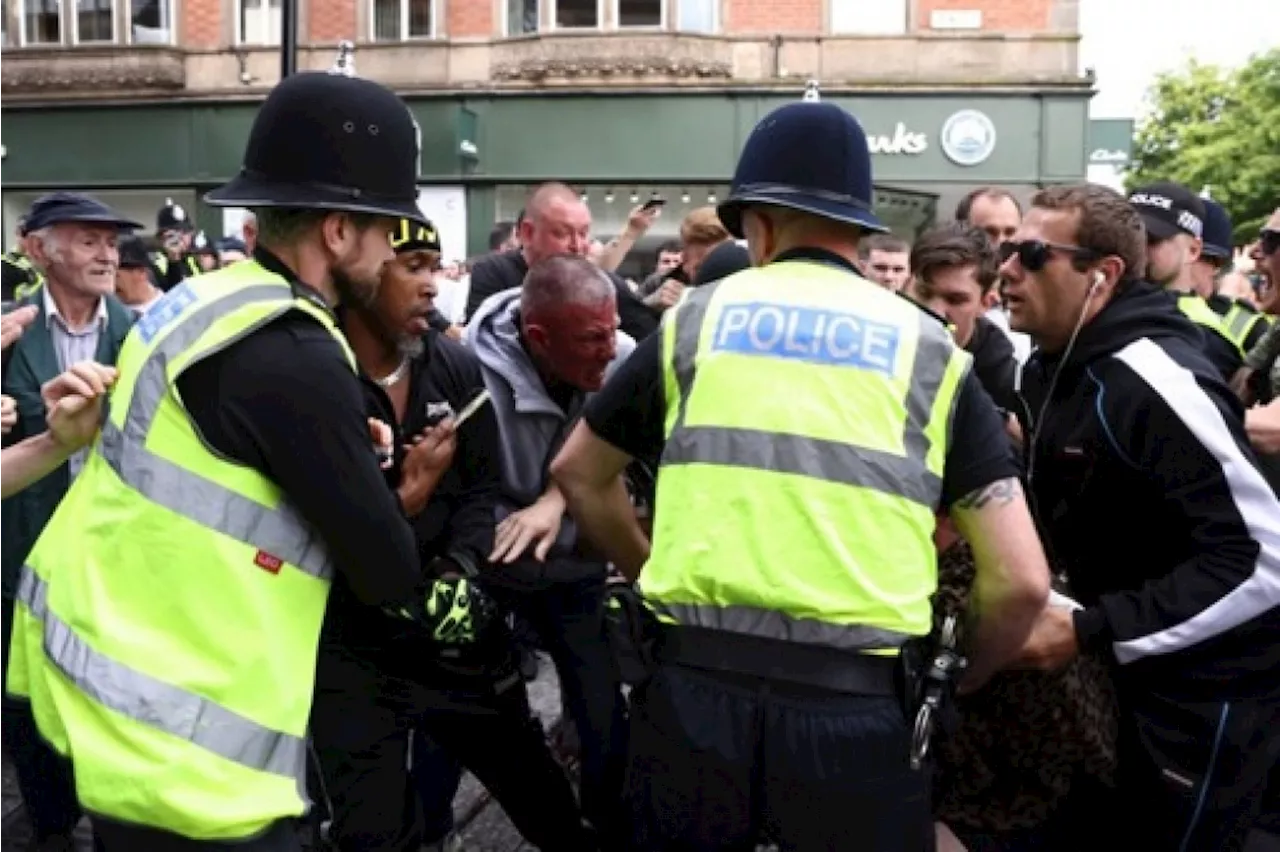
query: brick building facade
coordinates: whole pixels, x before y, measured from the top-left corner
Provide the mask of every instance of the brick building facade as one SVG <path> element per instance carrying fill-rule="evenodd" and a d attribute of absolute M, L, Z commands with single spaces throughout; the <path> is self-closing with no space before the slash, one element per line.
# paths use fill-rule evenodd
<path fill-rule="evenodd" d="M 482 243 L 489 222 L 514 214 L 528 185 L 553 177 L 581 186 L 603 231 L 621 224 L 629 197 L 659 192 L 695 206 L 723 191 L 744 136 L 765 111 L 800 94 L 810 78 L 859 117 L 873 139 L 878 183 L 896 191 L 884 212 L 906 232 L 923 227 L 975 182 L 1003 184 L 1023 193 L 1041 184 L 1083 178 L 1090 79 L 1078 73 L 1078 0 L 297 0 L 297 69 L 328 69 L 342 40 L 356 43 L 356 73 L 386 83 L 404 96 L 424 129 L 422 183 L 448 202 L 470 251 Z M 91 188 L 139 215 L 171 196 L 192 207 L 208 229 L 230 227 L 197 202 L 201 191 L 234 174 L 254 108 L 280 75 L 281 0 L 4 0 L 3 83 L 4 215 L 7 222 L 38 192 L 57 187 Z M 976 146 L 977 156 L 955 154 L 962 145 Z"/>
<path fill-rule="evenodd" d="M 817 77 L 828 83 L 989 85 L 1069 78 L 1076 73 L 1077 0 L 298 0 L 300 66 L 326 68 L 337 42 L 349 39 L 358 45 L 362 72 L 407 90 L 494 85 L 592 85 L 656 87 L 713 81 L 729 85 Z M 3 93 L 7 100 L 47 102 L 87 97 L 224 96 L 257 93 L 277 80 L 281 0 L 4 0 Z"/>

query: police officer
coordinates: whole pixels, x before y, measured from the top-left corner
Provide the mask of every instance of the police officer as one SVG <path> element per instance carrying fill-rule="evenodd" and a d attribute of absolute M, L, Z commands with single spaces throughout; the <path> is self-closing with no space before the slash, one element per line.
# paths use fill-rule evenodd
<path fill-rule="evenodd" d="M 1207 299 L 1210 308 L 1222 318 L 1222 326 L 1228 337 L 1246 356 L 1266 332 L 1268 325 L 1266 316 L 1253 305 L 1239 298 L 1233 298 L 1220 292 L 1218 286 L 1222 276 L 1231 270 L 1233 257 L 1233 226 L 1229 214 L 1221 205 L 1211 199 L 1203 199 L 1205 214 L 1202 252 L 1194 270 L 1197 276 L 1197 290 L 1206 285 L 1212 294 Z"/>
<path fill-rule="evenodd" d="M 1128 197 L 1129 204 L 1139 213 L 1147 233 L 1147 279 L 1163 288 L 1176 299 L 1179 310 L 1200 327 L 1204 337 L 1204 353 L 1225 380 L 1229 380 L 1242 365 L 1244 354 L 1239 344 L 1229 333 L 1220 316 L 1206 302 L 1212 294 L 1212 285 L 1197 281 L 1195 267 L 1204 250 L 1204 231 L 1207 214 L 1204 201 L 1184 186 L 1171 182 L 1158 182 L 1135 189 Z"/>
<path fill-rule="evenodd" d="M 298 849 L 292 821 L 306 809 L 306 742 L 318 641 L 334 573 L 361 602 L 445 641 L 468 642 L 482 629 L 465 579 L 424 583 L 413 533 L 382 477 L 353 357 L 330 312 L 339 300 L 368 300 L 377 289 L 379 271 L 393 256 L 389 236 L 402 216 L 417 220 L 417 130 L 408 109 L 392 92 L 370 81 L 321 73 L 299 73 L 275 86 L 255 118 L 240 175 L 206 197 L 211 204 L 254 207 L 262 227 L 255 258 L 184 282 L 153 306 L 124 343 L 112 405 L 89 459 L 23 570 L 8 687 L 28 695 L 42 735 L 73 762 L 78 796 L 106 850 L 234 848 L 247 851 Z"/>
<path fill-rule="evenodd" d="M 974 678 L 979 681 L 1014 655 L 1048 594 L 1048 574 L 995 408 L 941 323 L 856 272 L 860 236 L 885 230 L 871 209 L 872 179 L 866 136 L 856 120 L 834 104 L 812 101 L 784 106 L 764 118 L 749 138 L 719 216 L 734 236 L 745 236 L 755 267 L 691 291 L 591 402 L 551 469 L 583 531 L 630 579 L 639 576 L 648 605 L 664 623 L 653 675 L 633 692 L 629 801 L 638 850 L 742 849 L 764 841 L 795 849 L 924 850 L 933 844 L 926 775 L 910 768 L 911 736 L 900 685 L 900 650 L 930 631 L 930 597 L 935 587 L 934 511 L 947 507 L 977 553 L 982 620 L 973 639 Z M 660 456 L 652 545 L 645 539 L 617 478 L 631 458 Z"/>
<path fill-rule="evenodd" d="M 19 217 L 16 228 L 17 244 L 14 248 L 0 256 L 0 299 L 6 302 L 21 300 L 36 290 L 43 282 L 43 274 L 32 262 L 26 251 L 27 223 L 28 216 Z"/>
<path fill-rule="evenodd" d="M 167 291 L 188 277 L 198 275 L 204 271 L 197 256 L 192 250 L 197 236 L 195 227 L 185 209 L 168 197 L 163 207 L 158 210 L 156 222 L 156 237 L 162 249 L 153 255 L 153 261 L 161 280 L 161 289 Z"/>

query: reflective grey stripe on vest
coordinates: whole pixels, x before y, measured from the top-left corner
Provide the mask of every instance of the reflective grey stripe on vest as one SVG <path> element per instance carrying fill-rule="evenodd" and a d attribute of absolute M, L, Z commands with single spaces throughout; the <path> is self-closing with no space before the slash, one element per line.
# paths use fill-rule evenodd
<path fill-rule="evenodd" d="M 43 645 L 46 658 L 86 696 L 140 724 L 159 730 L 248 768 L 297 780 L 301 797 L 305 803 L 306 743 L 301 737 L 269 729 L 207 699 L 137 671 L 93 649 L 47 607 L 47 585 L 28 567 L 24 567 L 16 597 L 43 623 Z"/>
<path fill-rule="evenodd" d="M 731 427 L 685 425 L 686 409 L 695 379 L 698 345 L 709 303 L 721 283 L 694 289 L 669 320 L 677 323 L 672 366 L 681 395 L 674 426 L 663 450 L 662 465 L 702 463 L 751 468 L 799 475 L 871 489 L 904 497 L 934 509 L 941 495 L 941 478 L 930 471 L 924 463 L 931 445 L 926 430 L 951 357 L 952 345 L 945 331 L 920 311 L 920 332 L 907 397 L 903 442 L 905 456 L 823 439 Z"/>
<path fill-rule="evenodd" d="M 795 618 L 779 612 L 741 605 L 721 606 L 656 602 L 648 599 L 647 604 L 659 613 L 669 616 L 684 625 L 696 626 L 797 643 L 826 646 L 842 650 L 858 651 L 901 647 L 911 636 L 894 631 L 858 625 L 841 625 L 810 619 Z"/>
<path fill-rule="evenodd" d="M 1224 317 L 1224 323 L 1228 335 L 1239 348 L 1243 349 L 1247 338 L 1255 322 L 1262 322 L 1262 315 L 1258 313 L 1253 313 L 1233 304 Z"/>
<path fill-rule="evenodd" d="M 253 302 L 281 301 L 280 287 L 258 286 L 238 290 L 217 301 L 203 306 L 181 320 L 147 357 L 136 380 L 122 429 L 108 418 L 104 423 L 98 452 L 124 482 L 152 502 L 293 565 L 318 578 L 331 578 L 333 570 L 326 546 L 289 503 L 270 508 L 196 474 L 147 449 L 146 439 L 158 410 L 169 391 L 167 373 L 169 361 L 184 352 L 222 316 Z M 246 335 L 289 309 L 284 306 L 245 331 Z"/>

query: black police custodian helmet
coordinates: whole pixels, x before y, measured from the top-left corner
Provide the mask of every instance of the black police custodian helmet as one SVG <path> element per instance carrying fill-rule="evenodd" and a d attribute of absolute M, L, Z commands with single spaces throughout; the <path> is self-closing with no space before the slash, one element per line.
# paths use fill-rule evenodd
<path fill-rule="evenodd" d="M 157 211 L 156 230 L 157 234 L 167 231 L 184 231 L 189 232 L 194 231 L 195 227 L 183 207 L 176 203 L 170 198 L 166 198 L 165 204 Z"/>
<path fill-rule="evenodd" d="M 393 92 L 370 80 L 335 73 L 307 72 L 288 77 L 273 88 L 254 120 L 240 174 L 225 185 L 205 195 L 206 202 L 215 206 L 303 208 L 367 213 L 423 221 L 423 216 L 416 203 L 420 134 L 407 106 Z"/>
<path fill-rule="evenodd" d="M 764 203 L 791 208 L 877 232 L 887 231 L 872 210 L 873 194 L 871 160 L 865 132 L 854 117 L 834 104 L 808 100 L 780 107 L 761 120 L 749 137 L 738 162 L 729 196 L 717 207 L 720 220 L 734 236 L 742 238 L 742 210 L 747 204 Z"/>

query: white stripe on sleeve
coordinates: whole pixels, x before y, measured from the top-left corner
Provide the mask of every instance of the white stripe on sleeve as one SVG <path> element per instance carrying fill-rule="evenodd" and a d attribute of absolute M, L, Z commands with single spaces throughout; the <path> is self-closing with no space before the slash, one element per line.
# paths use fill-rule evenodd
<path fill-rule="evenodd" d="M 1252 574 L 1226 595 L 1191 618 L 1155 633 L 1113 645 L 1121 665 L 1144 657 L 1176 652 L 1213 638 L 1255 618 L 1280 604 L 1280 500 L 1237 444 L 1220 411 L 1190 371 L 1176 363 L 1160 346 L 1145 338 L 1128 345 L 1115 356 L 1147 383 L 1218 462 L 1235 506 L 1251 538 L 1261 547 Z"/>

